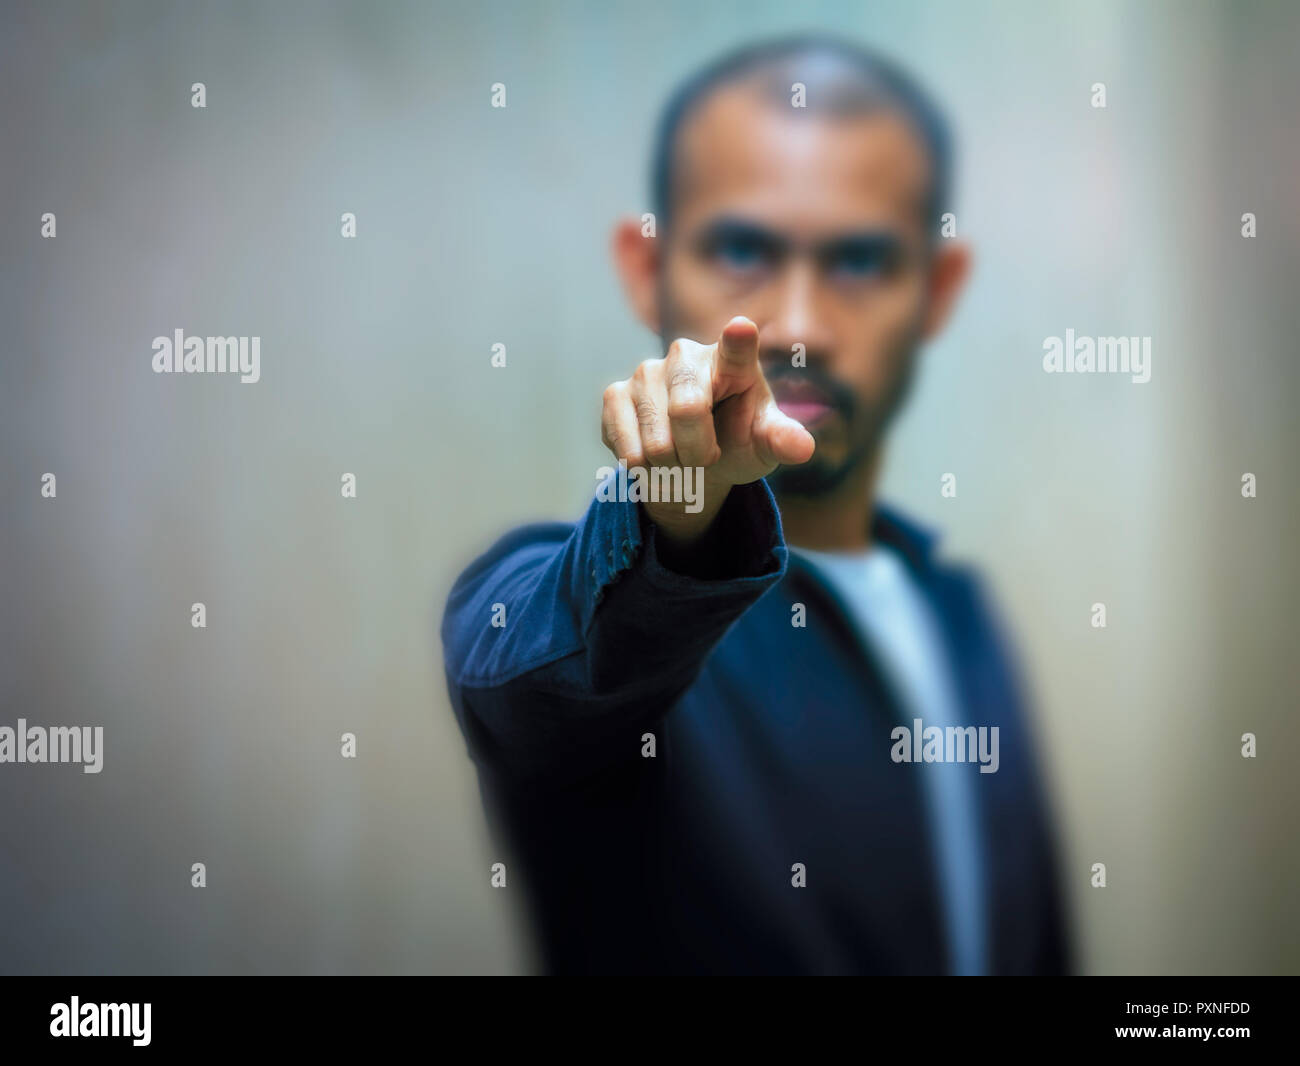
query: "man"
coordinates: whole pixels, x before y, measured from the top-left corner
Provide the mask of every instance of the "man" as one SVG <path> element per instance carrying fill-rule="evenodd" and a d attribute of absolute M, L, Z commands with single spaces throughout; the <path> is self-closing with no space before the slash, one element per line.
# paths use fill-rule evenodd
<path fill-rule="evenodd" d="M 1057 973 L 1069 966 L 1049 820 L 1013 672 L 972 575 L 937 560 L 931 537 L 874 498 L 886 427 L 905 396 L 919 345 L 943 326 L 968 270 L 968 251 L 938 233 L 948 194 L 950 144 L 941 116 L 901 71 L 843 42 L 809 38 L 757 45 L 717 62 L 678 91 L 661 123 L 654 167 L 657 240 L 629 220 L 615 231 L 614 253 L 631 307 L 664 341 L 664 353 L 604 391 L 602 440 L 629 472 L 613 476 L 576 524 L 537 524 L 507 535 L 463 574 L 451 593 L 442 628 L 449 687 L 490 815 L 512 845 L 511 879 L 532 901 L 546 967 L 557 973 Z M 688 485 L 699 468 L 698 499 L 615 491 L 616 484 Z"/>

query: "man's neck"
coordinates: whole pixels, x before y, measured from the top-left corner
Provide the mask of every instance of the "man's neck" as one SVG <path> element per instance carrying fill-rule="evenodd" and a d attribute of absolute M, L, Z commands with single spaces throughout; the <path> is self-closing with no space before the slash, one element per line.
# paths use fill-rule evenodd
<path fill-rule="evenodd" d="M 881 453 L 877 451 L 850 474 L 834 492 L 818 497 L 778 495 L 778 503 L 786 541 L 793 546 L 822 551 L 850 551 L 866 549 L 870 544 L 870 524 L 874 503 L 874 494 Z"/>

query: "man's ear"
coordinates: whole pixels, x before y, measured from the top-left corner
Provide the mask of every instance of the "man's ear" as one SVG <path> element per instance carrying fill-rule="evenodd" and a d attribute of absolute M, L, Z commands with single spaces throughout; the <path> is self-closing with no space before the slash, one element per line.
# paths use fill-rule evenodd
<path fill-rule="evenodd" d="M 971 269 L 973 254 L 968 244 L 945 240 L 940 244 L 931 262 L 929 270 L 930 299 L 923 326 L 923 337 L 927 339 L 939 333 L 947 321 L 966 282 Z"/>
<path fill-rule="evenodd" d="M 612 235 L 611 248 L 615 266 L 619 274 L 626 298 L 636 317 L 656 335 L 659 331 L 659 317 L 657 291 L 659 256 L 658 238 L 643 236 L 642 223 L 639 218 L 627 217 L 617 222 Z"/>

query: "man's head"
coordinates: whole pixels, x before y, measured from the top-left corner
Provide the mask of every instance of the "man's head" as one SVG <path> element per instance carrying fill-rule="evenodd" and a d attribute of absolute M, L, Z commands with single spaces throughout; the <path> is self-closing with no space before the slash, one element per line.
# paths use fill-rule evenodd
<path fill-rule="evenodd" d="M 771 479 L 779 493 L 813 496 L 835 491 L 870 462 L 890 419 L 906 396 L 918 344 L 940 328 L 965 277 L 969 257 L 962 246 L 938 239 L 939 217 L 948 207 L 951 148 L 945 122 L 917 86 L 891 64 L 852 45 L 832 39 L 800 38 L 757 45 L 725 57 L 690 79 L 671 97 L 660 124 L 651 170 L 657 237 L 643 238 L 639 222 L 625 221 L 615 233 L 615 254 L 628 294 L 640 318 L 668 344 L 678 336 L 709 342 L 735 314 L 758 324 L 763 368 L 782 408 L 812 431 L 818 449 L 809 464 L 777 470 Z M 802 350 L 806 366 L 792 360 Z"/>

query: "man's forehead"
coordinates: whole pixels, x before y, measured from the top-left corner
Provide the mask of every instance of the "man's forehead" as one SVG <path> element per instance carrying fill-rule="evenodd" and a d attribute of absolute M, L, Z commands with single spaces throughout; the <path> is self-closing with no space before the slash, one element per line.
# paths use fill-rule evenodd
<path fill-rule="evenodd" d="M 782 103 L 744 82 L 713 90 L 686 119 L 680 131 L 674 159 L 673 198 L 674 216 L 695 215 L 735 204 L 749 204 L 755 209 L 815 217 L 819 207 L 829 213 L 859 212 L 873 216 L 896 212 L 922 219 L 931 169 L 922 140 L 903 116 L 885 106 L 848 115 L 831 115 Z"/>

